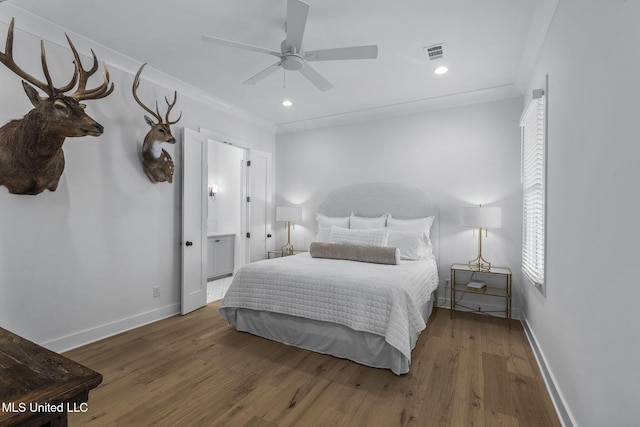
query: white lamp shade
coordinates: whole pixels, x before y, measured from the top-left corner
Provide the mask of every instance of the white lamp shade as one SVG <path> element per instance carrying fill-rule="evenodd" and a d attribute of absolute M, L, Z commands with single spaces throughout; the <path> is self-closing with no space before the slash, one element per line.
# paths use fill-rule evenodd
<path fill-rule="evenodd" d="M 276 214 L 276 221 L 287 222 L 285 221 L 297 222 L 301 221 L 302 217 L 302 207 L 277 207 Z"/>
<path fill-rule="evenodd" d="M 460 225 L 464 227 L 479 228 L 501 228 L 501 218 L 502 220 L 501 208 L 497 207 L 467 207 L 461 208 L 460 215 Z"/>

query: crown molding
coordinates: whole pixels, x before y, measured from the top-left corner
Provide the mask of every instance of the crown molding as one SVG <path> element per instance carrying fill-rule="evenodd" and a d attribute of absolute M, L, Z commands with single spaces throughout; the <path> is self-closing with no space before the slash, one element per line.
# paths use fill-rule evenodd
<path fill-rule="evenodd" d="M 440 96 L 362 110 L 346 113 L 280 124 L 277 127 L 277 134 L 283 134 L 334 126 L 387 118 L 455 107 L 512 98 L 521 97 L 522 93 L 516 85 L 516 83 L 471 91 L 448 94 Z"/>

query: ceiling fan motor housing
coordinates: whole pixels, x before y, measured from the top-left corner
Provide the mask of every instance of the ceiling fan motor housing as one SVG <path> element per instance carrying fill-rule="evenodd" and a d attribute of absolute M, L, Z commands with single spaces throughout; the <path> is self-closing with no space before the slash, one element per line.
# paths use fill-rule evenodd
<path fill-rule="evenodd" d="M 284 54 L 282 61 L 282 67 L 287 70 L 294 71 L 299 70 L 303 68 L 305 64 L 305 62 L 302 56 L 298 54 Z"/>

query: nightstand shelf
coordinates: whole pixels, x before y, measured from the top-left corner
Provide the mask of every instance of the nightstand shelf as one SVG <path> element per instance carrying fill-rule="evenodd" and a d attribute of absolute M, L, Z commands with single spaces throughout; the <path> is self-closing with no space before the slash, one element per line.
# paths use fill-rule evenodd
<path fill-rule="evenodd" d="M 267 258 L 269 259 L 283 257 L 289 256 L 305 252 L 309 252 L 308 251 L 302 250 L 294 250 L 292 254 L 286 250 L 270 250 L 268 251 L 267 252 Z"/>
<path fill-rule="evenodd" d="M 450 289 L 450 315 L 452 319 L 457 306 L 463 307 L 475 312 L 486 314 L 497 312 L 503 312 L 510 323 L 512 317 L 512 273 L 509 268 L 501 267 L 493 267 L 487 271 L 480 271 L 470 268 L 468 264 L 454 264 L 451 266 Z M 456 299 L 459 293 L 462 299 L 467 294 L 474 294 L 501 298 L 505 298 L 505 310 L 483 310 L 480 308 L 475 309 L 462 304 Z M 467 285 L 471 279 L 483 278 L 497 280 L 497 279 L 504 280 L 504 286 L 497 286 L 493 283 L 488 284 L 486 287 L 479 290 L 473 289 L 469 289 Z"/>

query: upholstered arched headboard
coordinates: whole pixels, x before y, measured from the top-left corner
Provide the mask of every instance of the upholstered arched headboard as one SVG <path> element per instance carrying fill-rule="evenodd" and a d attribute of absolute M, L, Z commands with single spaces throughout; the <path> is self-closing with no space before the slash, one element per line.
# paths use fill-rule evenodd
<path fill-rule="evenodd" d="M 439 208 L 428 197 L 423 191 L 409 185 L 394 183 L 369 183 L 349 186 L 338 189 L 329 194 L 317 209 L 319 213 L 329 216 L 348 216 L 352 213 L 359 216 L 372 217 L 389 214 L 396 218 L 407 219 L 434 216 L 435 218 L 431 231 L 430 237 L 436 259 L 439 259 Z"/>

